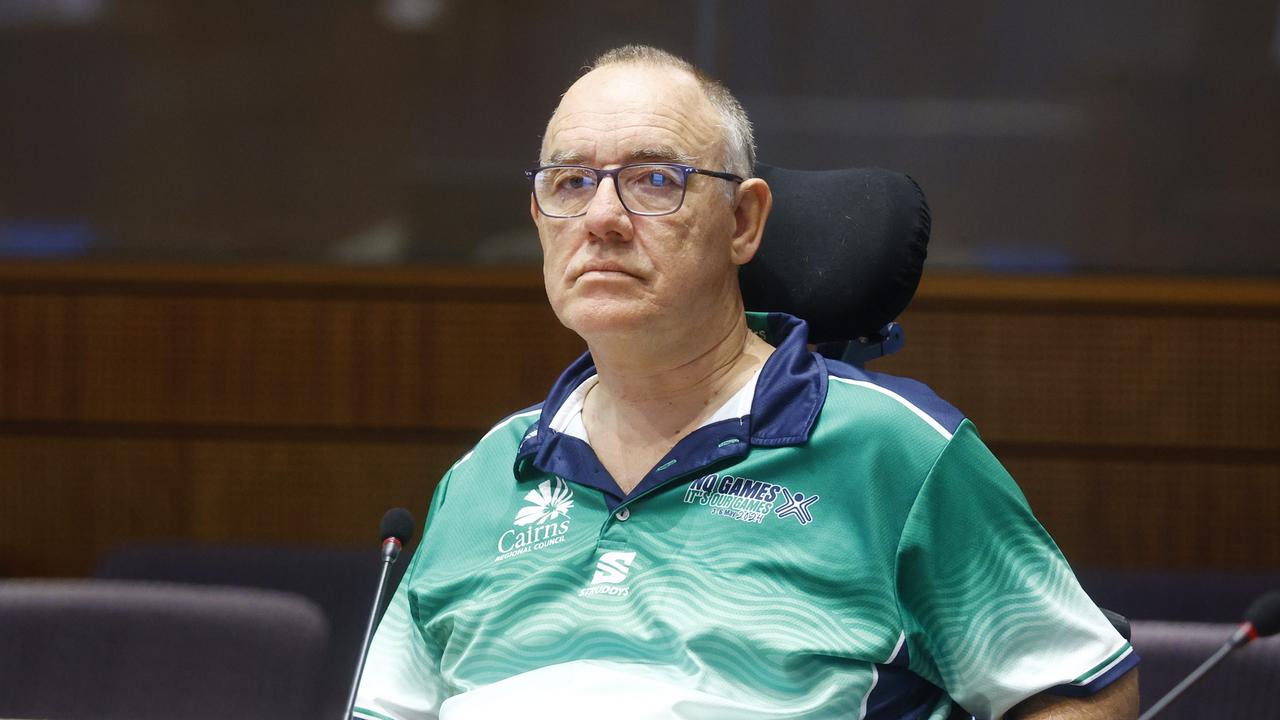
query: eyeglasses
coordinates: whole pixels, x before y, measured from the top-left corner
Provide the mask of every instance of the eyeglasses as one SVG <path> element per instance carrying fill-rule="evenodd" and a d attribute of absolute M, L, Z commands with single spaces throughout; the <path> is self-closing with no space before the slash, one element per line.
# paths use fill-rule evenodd
<path fill-rule="evenodd" d="M 734 174 L 717 172 L 674 163 L 642 163 L 625 165 L 609 170 L 579 165 L 550 165 L 524 171 L 531 184 L 534 198 L 540 212 L 550 217 L 569 218 L 584 215 L 602 180 L 607 177 L 613 178 L 619 201 L 628 212 L 636 215 L 653 216 L 667 215 L 679 210 L 685 197 L 689 175 L 697 174 L 740 183 L 744 179 Z"/>

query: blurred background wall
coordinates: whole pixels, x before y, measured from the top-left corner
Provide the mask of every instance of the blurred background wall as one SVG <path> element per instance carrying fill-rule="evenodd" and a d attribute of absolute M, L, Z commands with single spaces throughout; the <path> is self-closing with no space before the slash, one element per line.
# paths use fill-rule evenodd
<path fill-rule="evenodd" d="M 105 547 L 136 540 L 342 544 L 365 542 L 385 506 L 425 509 L 436 478 L 497 418 L 541 399 L 560 368 L 583 348 L 545 309 L 522 170 L 534 164 L 542 127 L 563 90 L 596 53 L 623 42 L 650 42 L 690 58 L 727 82 L 755 120 L 762 161 L 799 169 L 875 164 L 910 173 L 927 191 L 935 216 L 925 283 L 906 317 L 907 349 L 878 368 L 922 378 L 974 418 L 1074 563 L 1141 568 L 1280 568 L 1280 540 L 1271 516 L 1280 499 L 1280 18 L 1275 1 L 979 2 L 958 5 L 750 0 L 577 5 L 449 0 L 186 2 L 151 0 L 0 0 L 0 575 L 82 575 Z"/>

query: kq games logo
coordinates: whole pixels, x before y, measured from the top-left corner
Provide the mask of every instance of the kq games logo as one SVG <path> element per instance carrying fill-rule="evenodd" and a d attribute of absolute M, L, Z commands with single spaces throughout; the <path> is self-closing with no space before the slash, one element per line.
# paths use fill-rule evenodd
<path fill-rule="evenodd" d="M 712 513 L 744 522 L 763 523 L 765 518 L 774 515 L 779 518 L 793 517 L 802 525 L 807 525 L 814 520 L 809 508 L 821 498 L 815 494 L 805 495 L 784 486 L 730 475 L 709 474 L 691 482 L 684 497 L 684 502 L 691 504 L 695 503 L 710 507 Z"/>
<path fill-rule="evenodd" d="M 545 480 L 523 497 L 529 504 L 518 511 L 513 522 L 516 527 L 505 532 L 498 538 L 496 562 L 554 545 L 563 541 L 570 525 L 569 511 L 574 505 L 572 490 L 563 479 L 558 477 L 553 480 Z"/>
<path fill-rule="evenodd" d="M 636 555 L 635 551 L 608 551 L 601 554 L 597 562 L 595 572 L 589 586 L 579 591 L 579 596 L 584 597 L 594 595 L 607 595 L 625 597 L 629 594 L 629 588 L 621 585 L 627 578 Z"/>

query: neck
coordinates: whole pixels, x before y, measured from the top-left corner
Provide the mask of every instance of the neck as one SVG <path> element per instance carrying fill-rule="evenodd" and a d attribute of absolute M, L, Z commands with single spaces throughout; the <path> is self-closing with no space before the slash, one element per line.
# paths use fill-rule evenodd
<path fill-rule="evenodd" d="M 664 445 L 668 448 L 710 416 L 730 397 L 745 384 L 774 349 L 747 329 L 744 315 L 739 310 L 731 320 L 719 326 L 699 328 L 699 332 L 685 334 L 683 347 L 664 342 L 659 352 L 652 352 L 657 348 L 591 347 L 600 382 L 588 396 L 583 416 L 589 433 L 610 433 L 618 439 L 633 443 Z"/>

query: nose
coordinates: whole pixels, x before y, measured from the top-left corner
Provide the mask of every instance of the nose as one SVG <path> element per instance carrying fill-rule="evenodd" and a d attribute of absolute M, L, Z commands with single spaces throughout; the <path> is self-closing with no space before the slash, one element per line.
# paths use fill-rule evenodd
<path fill-rule="evenodd" d="M 631 240 L 633 228 L 630 215 L 620 201 L 615 178 L 606 177 L 601 180 L 584 216 L 585 226 L 592 237 L 599 240 L 626 241 Z"/>

